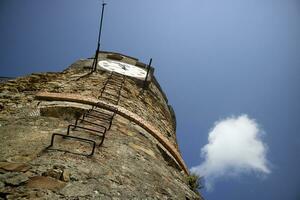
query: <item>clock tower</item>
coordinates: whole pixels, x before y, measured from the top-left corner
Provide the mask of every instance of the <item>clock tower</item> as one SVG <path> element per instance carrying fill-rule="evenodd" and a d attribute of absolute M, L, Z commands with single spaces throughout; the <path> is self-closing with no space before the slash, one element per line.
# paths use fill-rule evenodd
<path fill-rule="evenodd" d="M 181 155 L 176 138 L 176 119 L 174 111 L 154 74 L 154 67 L 141 62 L 136 58 L 118 53 L 101 51 L 97 55 L 98 59 L 96 68 L 91 74 L 94 59 L 82 59 L 74 63 L 62 72 L 36 73 L 0 84 L 2 106 L 0 110 L 0 158 L 0 196 L 9 199 L 27 198 L 54 199 L 202 199 L 189 185 L 189 171 Z"/>

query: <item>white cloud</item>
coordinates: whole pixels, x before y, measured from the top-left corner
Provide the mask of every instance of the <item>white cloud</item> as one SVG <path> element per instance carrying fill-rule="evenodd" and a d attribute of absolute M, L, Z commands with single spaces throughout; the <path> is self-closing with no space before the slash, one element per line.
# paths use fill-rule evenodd
<path fill-rule="evenodd" d="M 208 190 L 212 189 L 213 184 L 217 178 L 231 176 L 237 176 L 245 173 L 258 172 L 261 174 L 268 174 L 271 172 L 268 166 L 268 162 L 266 158 L 266 153 L 267 149 L 265 144 L 261 141 L 261 136 L 263 132 L 259 127 L 255 120 L 251 119 L 246 115 L 242 115 L 238 117 L 232 117 L 216 122 L 214 128 L 209 132 L 208 143 L 201 150 L 201 155 L 204 159 L 203 163 L 192 168 L 191 171 L 205 178 L 205 185 Z"/>

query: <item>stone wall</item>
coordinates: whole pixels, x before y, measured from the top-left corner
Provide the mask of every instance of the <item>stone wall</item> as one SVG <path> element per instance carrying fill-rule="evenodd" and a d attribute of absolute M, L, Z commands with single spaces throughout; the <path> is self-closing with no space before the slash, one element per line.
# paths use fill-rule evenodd
<path fill-rule="evenodd" d="M 114 117 L 111 129 L 107 133 L 103 146 L 97 148 L 92 158 L 59 151 L 45 150 L 50 143 L 51 133 L 60 133 L 65 134 L 68 124 L 73 123 L 76 117 L 89 109 L 91 105 L 66 101 L 46 101 L 35 98 L 37 94 L 41 92 L 79 94 L 86 97 L 97 98 L 101 88 L 110 73 L 99 70 L 92 74 L 88 74 L 92 59 L 79 60 L 61 73 L 45 73 L 33 74 L 0 84 L 0 198 L 15 199 L 20 198 L 63 199 L 201 199 L 198 195 L 191 191 L 187 183 L 187 175 L 174 157 L 163 144 L 148 131 L 130 119 L 118 114 Z M 142 91 L 141 82 L 127 77 L 121 96 L 119 105 L 134 113 L 156 128 L 178 151 L 174 122 L 167 102 L 157 85 L 151 82 L 148 90 Z M 58 138 L 55 142 L 56 147 L 82 153 L 90 151 L 91 146 L 76 142 Z M 98 142 L 98 138 L 83 131 L 73 131 L 78 136 L 86 136 Z M 138 61 L 127 56 L 123 61 L 133 64 Z M 103 59 L 110 53 L 104 53 L 99 58 Z"/>

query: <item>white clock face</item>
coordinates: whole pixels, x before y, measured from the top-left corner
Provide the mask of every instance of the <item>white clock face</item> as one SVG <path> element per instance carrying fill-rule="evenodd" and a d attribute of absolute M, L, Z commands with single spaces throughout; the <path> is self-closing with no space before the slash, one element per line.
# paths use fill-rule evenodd
<path fill-rule="evenodd" d="M 145 79 L 147 73 L 145 69 L 142 69 L 136 66 L 129 64 L 117 61 L 111 60 L 103 60 L 98 62 L 98 65 L 102 68 L 109 71 L 113 71 L 124 75 L 134 77 L 140 79 Z"/>

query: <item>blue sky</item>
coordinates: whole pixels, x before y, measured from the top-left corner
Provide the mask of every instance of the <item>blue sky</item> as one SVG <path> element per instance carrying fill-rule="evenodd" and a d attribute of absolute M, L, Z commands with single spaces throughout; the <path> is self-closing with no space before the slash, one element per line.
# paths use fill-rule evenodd
<path fill-rule="evenodd" d="M 102 41 L 102 49 L 119 52 L 136 57 L 145 62 L 152 57 L 156 75 L 159 80 L 176 112 L 178 121 L 177 136 L 184 159 L 190 168 L 205 162 L 200 156 L 201 148 L 208 143 L 208 135 L 214 126 L 215 122 L 233 116 L 247 115 L 256 122 L 265 133 L 262 138 L 268 149 L 266 156 L 271 173 L 267 175 L 255 172 L 238 174 L 233 177 L 221 177 L 216 180 L 212 191 L 201 191 L 208 200 L 224 199 L 229 200 L 250 199 L 263 200 L 270 199 L 275 200 L 279 199 L 296 200 L 300 199 L 300 138 L 299 134 L 300 124 L 300 87 L 300 2 L 296 0 L 213 0 L 161 1 L 155 0 L 149 1 L 129 0 L 125 1 L 107 0 Z M 78 59 L 90 57 L 94 52 L 96 47 L 101 1 L 93 0 L 86 1 L 80 0 L 26 0 L 0 0 L 0 70 L 0 76 L 18 76 L 40 71 L 60 71 Z"/>

